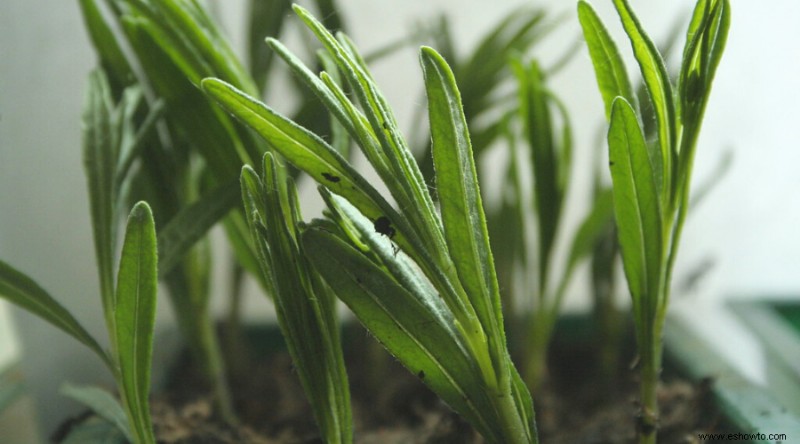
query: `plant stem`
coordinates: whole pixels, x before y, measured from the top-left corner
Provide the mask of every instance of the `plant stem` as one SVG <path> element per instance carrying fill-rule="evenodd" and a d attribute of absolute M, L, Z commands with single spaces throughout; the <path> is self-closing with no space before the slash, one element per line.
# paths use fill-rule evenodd
<path fill-rule="evenodd" d="M 214 393 L 215 407 L 223 418 L 227 421 L 235 423 L 235 417 L 227 382 L 225 368 L 221 353 L 220 345 L 215 331 L 213 318 L 209 316 L 207 304 L 193 302 L 185 274 L 177 270 L 166 277 L 166 282 L 169 289 L 174 311 L 178 314 L 177 318 L 179 328 L 189 347 L 193 361 L 201 366 L 205 382 Z"/>
<path fill-rule="evenodd" d="M 519 414 L 509 382 L 503 391 L 499 392 L 493 397 L 493 401 L 497 410 L 502 425 L 503 433 L 503 443 L 512 444 L 538 444 L 538 437 L 534 434 L 529 437 L 528 428 Z"/>
<path fill-rule="evenodd" d="M 662 356 L 662 344 L 661 335 L 663 323 L 663 319 L 657 319 L 652 330 L 645 333 L 644 338 L 644 344 L 640 344 L 640 363 L 641 367 L 640 374 L 641 379 L 640 388 L 640 395 L 641 409 L 637 426 L 640 444 L 655 444 L 659 418 L 659 413 L 657 393 L 661 370 Z"/>
<path fill-rule="evenodd" d="M 528 357 L 525 368 L 524 378 L 527 386 L 533 393 L 539 387 L 546 373 L 547 367 L 547 353 L 550 340 L 552 333 L 552 321 L 547 315 L 548 311 L 546 307 L 542 306 L 537 309 L 533 315 L 530 324 L 527 343 L 529 344 Z"/>
<path fill-rule="evenodd" d="M 229 423 L 237 423 L 236 417 L 226 375 L 225 367 L 220 348 L 219 341 L 214 328 L 214 322 L 210 316 L 204 316 L 202 321 L 199 326 L 198 344 L 202 350 L 194 354 L 194 356 L 203 356 L 204 372 L 212 388 L 214 395 L 215 405 L 219 413 L 224 420 Z"/>

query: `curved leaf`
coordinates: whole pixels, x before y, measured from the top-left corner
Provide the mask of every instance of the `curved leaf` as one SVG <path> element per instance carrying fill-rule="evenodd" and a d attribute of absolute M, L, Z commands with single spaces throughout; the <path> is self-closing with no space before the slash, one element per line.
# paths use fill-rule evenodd
<path fill-rule="evenodd" d="M 60 387 L 60 393 L 90 408 L 93 412 L 116 426 L 125 436 L 130 442 L 132 439 L 129 424 L 124 410 L 117 399 L 112 394 L 105 390 L 95 386 L 78 386 L 66 383 Z"/>
<path fill-rule="evenodd" d="M 666 196 L 672 192 L 672 170 L 673 159 L 677 154 L 676 141 L 672 139 L 676 129 L 675 108 L 672 88 L 664 61 L 653 42 L 645 32 L 630 6 L 627 0 L 614 0 L 614 4 L 618 12 L 624 28 L 628 36 L 636 59 L 638 63 L 651 101 L 655 112 L 658 125 L 658 136 L 661 158 L 661 171 L 655 171 L 661 195 L 662 201 L 666 203 Z"/>
<path fill-rule="evenodd" d="M 8 264 L 0 260 L 0 296 L 47 321 L 52 325 L 60 329 L 88 347 L 98 355 L 109 368 L 113 370 L 113 366 L 108 355 L 95 340 L 66 309 L 57 302 L 31 278 L 15 269 Z"/>
<path fill-rule="evenodd" d="M 270 153 L 264 156 L 264 179 L 263 184 L 250 168 L 244 167 L 242 175 L 243 194 L 250 217 L 251 229 L 261 254 L 262 269 L 273 286 L 276 313 L 291 356 L 325 441 L 329 443 L 350 443 L 353 439 L 349 386 L 343 358 L 333 295 L 317 276 L 313 274 L 297 238 L 297 225 L 300 216 L 295 189 Z"/>
<path fill-rule="evenodd" d="M 268 141 L 279 152 L 300 169 L 306 172 L 319 182 L 338 194 L 346 197 L 369 216 L 377 218 L 383 213 L 375 197 L 379 194 L 346 161 L 343 157 L 319 137 L 308 131 L 232 86 L 218 79 L 209 78 L 203 80 L 202 85 L 205 92 L 213 98 L 232 114 L 253 129 Z"/>
<path fill-rule="evenodd" d="M 85 101 L 82 119 L 83 127 L 83 163 L 87 182 L 95 249 L 103 306 L 106 313 L 114 309 L 114 249 L 116 245 L 116 233 L 118 193 L 116 177 L 120 143 L 108 78 L 103 70 L 94 70 L 89 77 L 89 86 Z"/>
<path fill-rule="evenodd" d="M 609 34 L 606 28 L 591 5 L 585 1 L 581 0 L 578 4 L 578 16 L 593 64 L 598 86 L 604 101 L 606 119 L 610 119 L 613 100 L 618 96 L 625 98 L 636 111 L 637 108 L 636 96 L 630 82 L 624 62 L 619 53 L 617 46 Z"/>
<path fill-rule="evenodd" d="M 608 137 L 609 151 L 609 162 L 613 185 L 614 208 L 618 229 L 618 236 L 622 253 L 625 272 L 634 303 L 646 309 L 645 317 L 655 316 L 655 304 L 650 304 L 658 298 L 663 248 L 662 213 L 659 196 L 656 188 L 655 175 L 650 161 L 642 132 L 632 108 L 622 97 L 614 101 Z"/>
<path fill-rule="evenodd" d="M 233 181 L 215 189 L 204 195 L 191 205 L 183 209 L 168 222 L 160 231 L 158 235 L 159 259 L 159 275 L 166 276 L 175 266 L 179 264 L 191 247 L 207 233 L 209 229 L 218 222 L 238 204 L 240 196 L 238 181 Z"/>
<path fill-rule="evenodd" d="M 310 261 L 338 296 L 379 341 L 412 372 L 420 376 L 427 385 L 455 410 L 465 416 L 489 441 L 498 442 L 502 435 L 492 407 L 484 392 L 480 390 L 483 385 L 479 371 L 473 364 L 461 344 L 441 299 L 422 293 L 413 293 L 399 284 L 385 268 L 380 267 L 359 251 L 347 244 L 335 234 L 312 226 L 302 233 L 301 239 Z M 431 306 L 439 307 L 432 311 Z"/>
<path fill-rule="evenodd" d="M 154 324 L 156 313 L 157 283 L 157 254 L 155 226 L 150 208 L 145 202 L 139 202 L 132 209 L 128 221 L 117 280 L 115 318 L 115 331 L 117 355 L 122 393 L 132 432 L 137 444 L 151 444 L 155 442 L 153 434 L 148 401 L 150 386 Z"/>
<path fill-rule="evenodd" d="M 441 215 L 448 249 L 460 279 L 484 329 L 496 341 L 493 345 L 496 359 L 495 370 L 506 373 L 508 362 L 504 359 L 505 337 L 502 327 L 502 315 L 497 280 L 472 149 L 460 97 L 452 71 L 442 57 L 431 48 L 424 47 L 419 54 L 425 78 L 432 142 L 432 149 L 438 192 L 440 197 Z"/>

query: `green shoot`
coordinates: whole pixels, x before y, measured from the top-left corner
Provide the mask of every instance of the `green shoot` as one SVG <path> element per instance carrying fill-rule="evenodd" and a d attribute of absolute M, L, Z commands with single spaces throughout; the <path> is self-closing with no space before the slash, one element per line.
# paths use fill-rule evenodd
<path fill-rule="evenodd" d="M 537 442 L 531 399 L 509 358 L 505 340 L 499 295 L 467 126 L 452 71 L 435 51 L 424 47 L 421 56 L 429 102 L 436 179 L 443 207 L 441 216 L 434 210 L 432 199 L 388 105 L 351 42 L 344 36 L 334 37 L 304 9 L 295 6 L 295 11 L 322 43 L 358 99 L 359 108 L 349 100 L 325 72 L 316 77 L 275 40 L 268 41 L 308 85 L 354 139 L 383 180 L 401 210 L 394 209 L 331 145 L 224 81 L 208 78 L 201 83 L 205 92 L 270 143 L 282 156 L 339 197 L 326 197 L 334 223 L 322 221 L 312 223 L 300 237 L 310 261 L 335 292 L 388 350 L 476 427 L 491 442 Z"/>
<path fill-rule="evenodd" d="M 675 95 L 661 56 L 625 0 L 613 0 L 640 67 L 657 122 L 657 143 L 651 147 L 646 143 L 641 126 L 642 117 L 632 99 L 628 82 L 624 77 L 624 65 L 614 44 L 593 9 L 584 1 L 578 2 L 579 15 L 610 122 L 608 135 L 609 153 L 618 236 L 625 272 L 632 298 L 641 373 L 639 435 L 641 443 L 655 443 L 659 417 L 656 393 L 661 368 L 662 348 L 661 337 L 670 291 L 671 276 L 688 207 L 691 173 L 698 135 L 714 76 L 725 46 L 730 22 L 730 8 L 728 0 L 698 0 L 689 26 Z"/>
<path fill-rule="evenodd" d="M 535 61 L 525 64 L 518 58 L 511 61 L 517 79 L 519 102 L 518 110 L 508 118 L 518 118 L 522 124 L 522 133 L 528 153 L 527 164 L 516 152 L 515 142 L 509 145 L 511 163 L 509 167 L 515 174 L 509 174 L 507 188 L 513 192 L 505 198 L 505 211 L 518 220 L 532 220 L 536 222 L 538 246 L 535 257 L 538 268 L 535 274 L 538 284 L 533 291 L 533 309 L 526 326 L 528 330 L 523 355 L 525 366 L 525 381 L 531 390 L 538 388 L 546 374 L 546 356 L 563 298 L 579 263 L 591 253 L 603 231 L 604 227 L 612 217 L 611 193 L 600 193 L 577 230 L 572 235 L 564 270 L 555 286 L 550 284 L 551 270 L 568 190 L 572 165 L 572 129 L 565 106 L 546 85 L 546 77 Z M 515 175 L 519 164 L 529 166 L 533 176 L 533 213 L 529 211 Z M 515 235 L 514 244 L 523 244 L 527 234 L 523 224 L 496 220 L 492 221 L 500 224 Z M 525 266 L 525 247 L 518 247 L 521 265 Z"/>
<path fill-rule="evenodd" d="M 259 249 L 259 261 L 273 297 L 280 327 L 321 431 L 326 443 L 353 443 L 353 435 L 348 382 L 342 353 L 335 307 L 335 298 L 330 289 L 313 270 L 305 257 L 298 229 L 300 219 L 299 204 L 293 182 L 271 154 L 265 154 L 261 177 L 247 165 L 243 168 L 241 180 L 242 194 L 252 235 Z"/>
<path fill-rule="evenodd" d="M 112 322 L 108 327 L 111 344 L 111 353 L 105 352 L 77 321 L 74 317 L 29 277 L 0 261 L 0 296 L 33 313 L 72 336 L 97 354 L 113 374 L 118 384 L 125 414 L 125 420 L 117 416 L 115 421 L 119 424 L 122 432 L 130 435 L 136 444 L 154 444 L 149 407 L 150 375 L 157 290 L 157 253 L 154 221 L 149 206 L 142 201 L 134 207 L 129 217 L 112 305 L 106 317 Z M 81 397 L 84 402 L 95 404 L 100 400 L 104 403 L 113 402 L 112 398 L 103 398 L 92 392 L 71 390 L 73 396 Z"/>

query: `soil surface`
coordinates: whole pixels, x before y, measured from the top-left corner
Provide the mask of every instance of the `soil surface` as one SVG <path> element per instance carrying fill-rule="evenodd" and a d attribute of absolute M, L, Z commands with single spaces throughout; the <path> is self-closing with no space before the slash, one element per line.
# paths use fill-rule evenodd
<path fill-rule="evenodd" d="M 203 394 L 199 375 L 187 357 L 181 359 L 167 392 L 152 399 L 152 413 L 157 439 L 160 444 L 205 444 L 322 443 L 309 407 L 289 358 L 285 352 L 277 351 L 258 361 L 237 363 L 247 372 L 236 371 L 231 385 L 240 422 L 237 426 L 228 425 L 214 415 L 209 395 Z M 445 405 L 413 375 L 396 362 L 363 332 L 346 339 L 352 346 L 347 354 L 354 416 L 356 442 L 362 444 L 421 443 L 464 444 L 485 442 L 472 428 Z M 593 347 L 563 349 L 555 346 L 559 353 L 551 353 L 549 375 L 534 400 L 541 443 L 597 444 L 634 443 L 636 436 L 637 394 L 636 372 L 621 364 L 614 382 L 604 382 L 598 370 L 591 364 Z M 711 407 L 709 390 L 712 380 L 692 383 L 667 374 L 659 393 L 661 412 L 658 443 L 696 443 L 698 434 L 719 431 L 719 416 Z"/>

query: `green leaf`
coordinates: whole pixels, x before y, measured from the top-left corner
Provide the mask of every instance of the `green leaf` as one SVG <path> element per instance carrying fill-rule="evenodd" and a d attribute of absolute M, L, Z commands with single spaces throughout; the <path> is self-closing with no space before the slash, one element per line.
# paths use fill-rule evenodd
<path fill-rule="evenodd" d="M 342 15 L 336 5 L 335 0 L 315 0 L 319 16 L 321 17 L 326 28 L 332 31 L 338 31 L 343 29 Z"/>
<path fill-rule="evenodd" d="M 536 211 L 537 227 L 539 234 L 538 258 L 539 294 L 546 294 L 550 273 L 550 267 L 566 191 L 565 188 L 571 160 L 571 139 L 568 125 L 565 120 L 563 140 L 559 143 L 556 138 L 551 109 L 552 96 L 545 88 L 543 75 L 535 60 L 526 69 L 518 59 L 513 63 L 519 83 L 519 108 L 526 138 L 529 146 L 534 183 L 534 207 Z"/>
<path fill-rule="evenodd" d="M 712 20 L 705 52 L 707 56 L 704 79 L 707 85 L 706 89 L 708 93 L 726 45 L 731 19 L 730 4 L 728 0 L 719 0 L 715 5 L 714 14 Z"/>
<path fill-rule="evenodd" d="M 96 257 L 104 311 L 109 314 L 114 308 L 114 249 L 116 245 L 116 209 L 118 201 L 116 176 L 120 147 L 113 103 L 107 77 L 102 70 L 94 70 L 89 77 L 89 89 L 85 100 L 83 116 L 83 160 L 88 189 Z"/>
<path fill-rule="evenodd" d="M 345 199 L 331 193 L 324 188 L 320 188 L 321 195 L 332 213 L 332 218 L 347 236 L 351 246 L 357 247 L 360 251 L 373 253 L 402 286 L 414 294 L 423 295 L 419 298 L 424 301 L 438 297 L 435 289 L 409 257 L 396 250 L 389 237 L 377 231 L 373 222 L 364 217 L 356 208 Z M 437 312 L 442 310 L 442 305 L 429 305 L 430 309 Z M 318 220 L 315 228 L 322 228 Z"/>
<path fill-rule="evenodd" d="M 40 317 L 71 336 L 95 352 L 112 371 L 114 367 L 108 355 L 95 340 L 66 309 L 57 302 L 33 280 L 4 262 L 0 260 L 0 296 L 5 299 Z"/>
<path fill-rule="evenodd" d="M 582 0 L 578 4 L 578 15 L 594 68 L 598 86 L 604 101 L 606 118 L 610 119 L 613 100 L 618 96 L 625 98 L 636 111 L 637 107 L 636 96 L 630 82 L 625 65 L 614 42 L 597 14 L 590 4 Z"/>
<path fill-rule="evenodd" d="M 567 267 L 564 274 L 569 276 L 580 261 L 592 252 L 600 237 L 606 232 L 608 224 L 613 220 L 613 206 L 612 193 L 610 189 L 606 189 L 594 198 L 594 203 L 590 212 L 583 221 L 580 226 L 573 239 L 567 262 Z"/>
<path fill-rule="evenodd" d="M 220 109 L 212 107 L 212 103 L 187 79 L 187 75 L 181 69 L 159 45 L 142 23 L 129 19 L 123 22 L 124 28 L 153 89 L 165 103 L 166 107 L 165 117 L 170 126 L 182 134 L 181 138 L 196 152 L 200 154 L 211 168 L 217 180 L 225 181 L 237 176 L 242 163 L 241 156 L 249 160 L 249 155 L 242 154 L 241 144 L 235 137 L 232 123 Z"/>
<path fill-rule="evenodd" d="M 542 24 L 545 17 L 544 11 L 526 5 L 512 11 L 493 26 L 472 52 L 467 60 L 457 64 L 453 64 L 456 77 L 462 93 L 466 118 L 470 121 L 486 110 L 492 108 L 493 94 L 511 74 L 508 68 L 508 59 L 514 54 L 525 54 L 539 40 L 553 28 L 552 24 Z"/>
<path fill-rule="evenodd" d="M 347 198 L 369 217 L 376 219 L 384 215 L 388 206 L 373 187 L 343 159 L 341 155 L 320 138 L 259 102 L 221 80 L 210 78 L 202 82 L 203 90 L 218 102 L 227 110 L 262 136 L 281 154 L 288 160 L 334 192 Z"/>
<path fill-rule="evenodd" d="M 613 185 L 614 208 L 618 229 L 618 236 L 622 253 L 625 272 L 635 305 L 643 308 L 645 313 L 637 313 L 637 317 L 642 316 L 655 316 L 656 302 L 659 296 L 660 275 L 663 258 L 663 218 L 653 170 L 642 133 L 632 107 L 622 98 L 617 98 L 612 108 L 611 124 L 608 135 L 609 151 L 609 161 Z"/>
<path fill-rule="evenodd" d="M 209 16 L 197 2 L 182 0 L 163 0 L 156 2 L 148 2 L 148 6 L 153 9 L 151 15 L 144 9 L 139 10 L 142 16 L 150 18 L 155 28 L 171 37 L 171 42 L 161 47 L 175 56 L 205 67 L 205 71 L 200 73 L 199 77 L 192 79 L 196 82 L 207 76 L 214 75 L 221 77 L 251 93 L 259 91 L 254 84 L 227 41 Z"/>
<path fill-rule="evenodd" d="M 100 63 L 104 69 L 111 77 L 113 96 L 118 96 L 123 87 L 134 81 L 134 76 L 128 60 L 121 49 L 120 43 L 112 30 L 112 26 L 102 14 L 101 9 L 96 0 L 79 0 L 85 27 L 100 59 Z"/>
<path fill-rule="evenodd" d="M 675 108 L 671 84 L 665 64 L 655 45 L 646 33 L 626 0 L 613 0 L 631 44 L 636 59 L 639 65 L 658 123 L 658 139 L 660 148 L 661 166 L 662 171 L 655 171 L 655 176 L 658 180 L 659 191 L 663 203 L 667 202 L 667 196 L 673 192 L 672 188 L 673 160 L 677 153 L 677 141 L 672 139 L 676 131 Z"/>
<path fill-rule="evenodd" d="M 113 424 L 104 419 L 94 416 L 82 422 L 69 431 L 69 435 L 63 440 L 59 444 L 126 444 L 130 442 L 123 433 Z"/>
<path fill-rule="evenodd" d="M 301 240 L 309 260 L 338 296 L 379 341 L 413 373 L 421 377 L 425 383 L 456 411 L 463 415 L 490 441 L 499 442 L 500 431 L 491 405 L 483 391 L 480 373 L 466 353 L 458 338 L 451 314 L 440 298 L 402 286 L 385 268 L 378 265 L 334 234 L 323 229 L 311 227 L 302 233 Z M 384 246 L 384 257 L 392 255 L 391 247 Z"/>
<path fill-rule="evenodd" d="M 378 89 L 355 48 L 343 34 L 339 33 L 339 41 L 335 38 L 307 11 L 298 5 L 294 5 L 294 10 L 335 59 L 342 74 L 347 80 L 359 101 L 371 128 L 380 144 L 387 159 L 390 170 L 389 174 L 377 170 L 387 187 L 398 204 L 403 210 L 411 225 L 423 242 L 438 258 L 442 265 L 445 248 L 441 225 L 431 197 L 418 166 L 399 129 L 395 118 L 388 103 Z"/>
<path fill-rule="evenodd" d="M 335 300 L 321 280 L 313 274 L 297 238 L 296 226 L 300 218 L 299 207 L 294 186 L 279 167 L 271 153 L 264 157 L 264 186 L 248 167 L 242 170 L 243 196 L 250 215 L 251 230 L 261 252 L 262 269 L 273 286 L 277 317 L 295 366 L 325 441 L 332 443 L 350 443 L 353 435 L 348 382 L 344 364 L 335 311 Z"/>
<path fill-rule="evenodd" d="M 350 137 L 347 129 L 342 123 L 332 118 L 330 122 L 331 140 L 331 144 L 335 150 L 341 154 L 345 159 L 350 158 Z M 319 56 L 329 78 L 330 82 L 340 86 L 344 84 L 335 62 L 331 56 L 327 52 L 320 51 Z"/>
<path fill-rule="evenodd" d="M 347 130 L 354 138 L 357 138 L 353 122 L 337 99 L 334 94 L 317 75 L 316 75 L 297 57 L 280 42 L 272 38 L 266 38 L 266 44 L 283 59 L 297 78 L 312 91 L 328 110 Z"/>
<path fill-rule="evenodd" d="M 264 37 L 277 37 L 281 32 L 286 17 L 292 2 L 285 0 L 250 0 L 248 18 L 248 56 L 250 73 L 255 82 L 262 90 L 266 90 L 266 83 L 272 63 L 273 53 L 264 43 Z"/>
<path fill-rule="evenodd" d="M 126 181 L 130 179 L 129 173 L 134 163 L 145 150 L 156 130 L 156 124 L 164 117 L 165 106 L 163 100 L 158 99 L 151 104 L 143 121 L 139 122 L 137 114 L 139 106 L 144 99 L 144 94 L 140 85 L 127 88 L 123 95 L 122 130 L 123 136 L 120 142 L 119 157 L 116 178 L 118 188 L 122 188 L 126 185 Z"/>
<path fill-rule="evenodd" d="M 107 391 L 95 386 L 81 386 L 64 383 L 60 389 L 60 393 L 90 408 L 95 414 L 113 424 L 121 431 L 130 442 L 133 439 L 125 412 L 118 399 L 113 396 Z"/>
<path fill-rule="evenodd" d="M 464 116 L 459 92 L 452 72 L 442 57 L 431 48 L 423 47 L 420 56 L 425 78 L 432 142 L 432 149 L 445 236 L 450 255 L 456 268 L 459 278 L 482 325 L 491 338 L 495 338 L 495 352 L 502 357 L 505 341 L 499 292 L 483 207 L 468 129 Z M 498 371 L 505 372 L 508 362 L 500 358 L 495 364 Z"/>
<path fill-rule="evenodd" d="M 680 163 L 678 174 L 679 180 L 684 180 L 693 157 L 695 146 L 712 83 L 726 43 L 730 20 L 730 9 L 727 1 L 701 1 L 696 7 L 687 35 L 687 42 L 685 47 L 678 88 L 681 107 L 681 122 L 685 131 L 681 141 Z"/>
<path fill-rule="evenodd" d="M 208 231 L 212 227 L 234 208 L 238 205 L 240 194 L 238 181 L 232 181 L 215 189 L 199 198 L 195 203 L 183 209 L 161 229 L 158 236 L 159 258 L 159 275 L 165 276 L 179 264 L 185 255 L 197 241 L 204 237 Z"/>
<path fill-rule="evenodd" d="M 150 387 L 154 325 L 156 313 L 157 285 L 157 252 L 155 226 L 149 206 L 143 201 L 134 206 L 129 216 L 117 280 L 117 302 L 115 310 L 115 341 L 122 394 L 135 442 L 146 444 L 154 443 L 148 400 Z"/>

